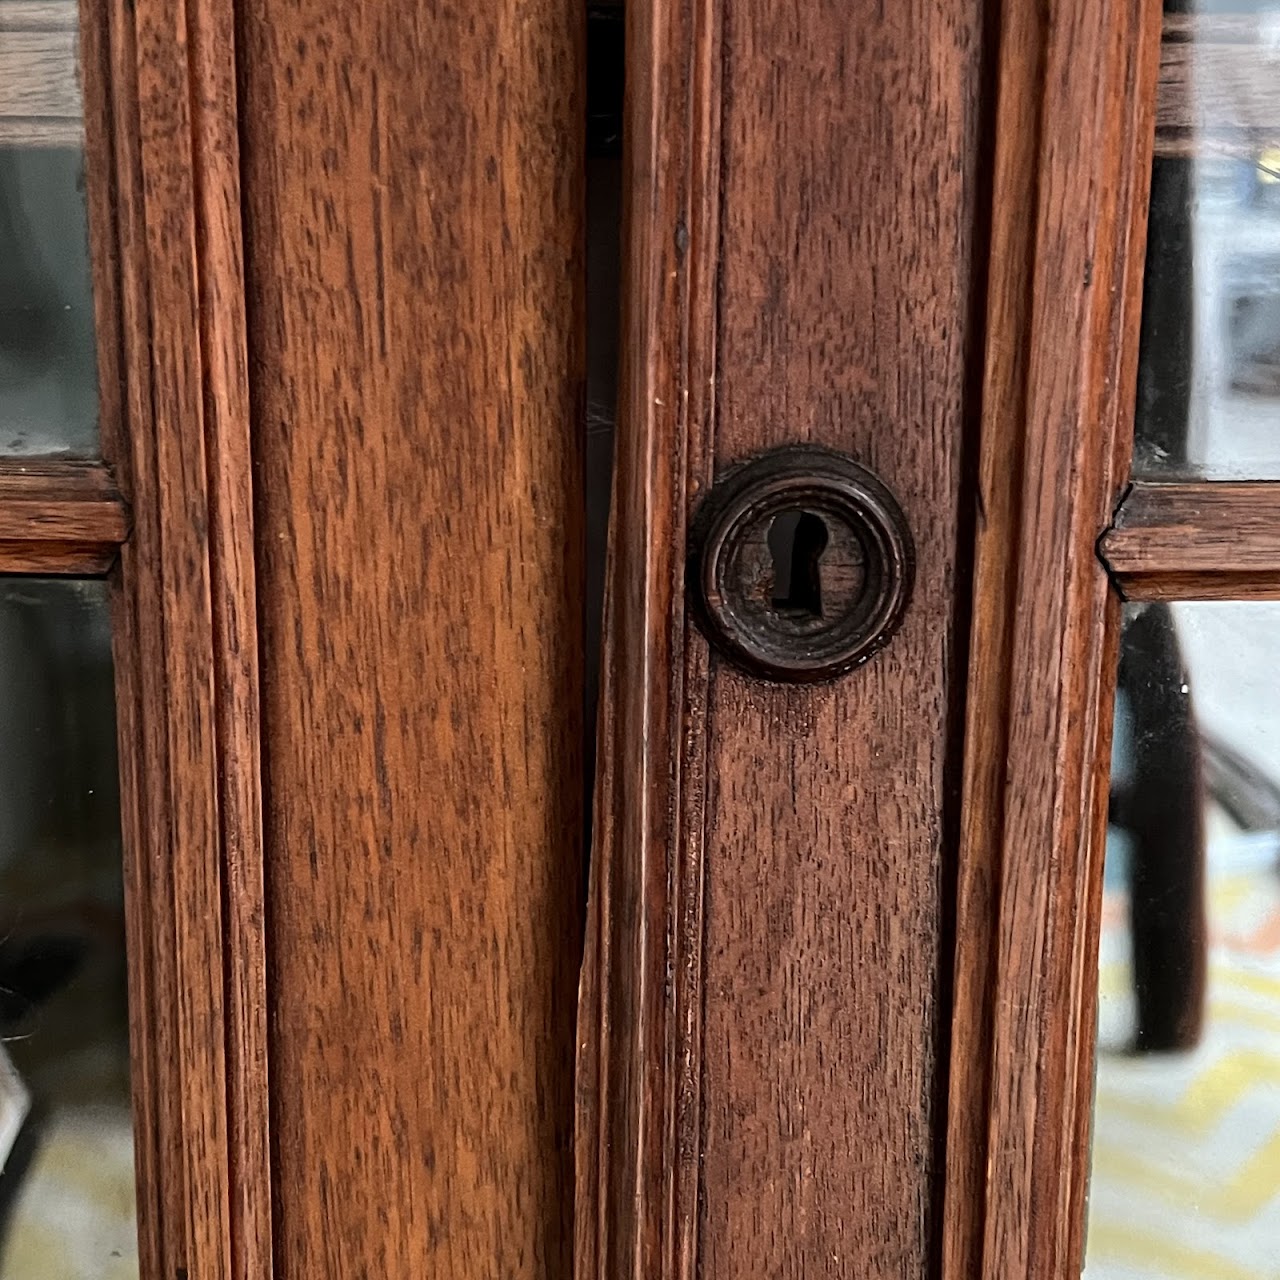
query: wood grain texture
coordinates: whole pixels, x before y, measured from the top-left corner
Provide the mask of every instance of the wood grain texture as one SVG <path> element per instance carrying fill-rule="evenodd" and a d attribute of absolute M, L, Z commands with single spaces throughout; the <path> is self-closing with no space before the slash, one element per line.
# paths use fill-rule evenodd
<path fill-rule="evenodd" d="M 582 496 L 584 11 L 574 0 L 505 0 L 465 9 L 377 0 L 339 8 L 323 0 L 264 0 L 241 11 L 247 245 L 266 780 L 277 1275 L 283 1280 L 370 1275 L 393 1279 L 562 1276 L 568 1273 L 572 1215 L 571 1136 L 574 1005 L 581 940 L 583 536 Z"/>
<path fill-rule="evenodd" d="M 1081 1266 L 1095 1020 L 1097 941 L 1119 606 L 1094 549 L 1128 473 L 1159 42 L 1159 9 L 1143 0 L 1064 0 L 1049 7 L 1004 4 L 1000 38 L 991 265 L 988 296 L 973 624 L 970 649 L 944 1227 L 944 1277 L 1032 1278 L 1077 1277 Z"/>
<path fill-rule="evenodd" d="M 115 611 L 140 1204 L 144 1274 L 245 1279 L 269 1276 L 272 1268 L 259 769 L 256 617 L 233 31 L 230 6 L 213 0 L 182 4 L 121 0 L 107 8 L 105 37 L 96 37 L 94 6 L 86 8 L 86 97 L 110 113 L 112 127 L 91 131 L 89 206 L 102 348 L 104 453 L 138 512 L 116 576 Z M 102 326 L 104 298 L 118 301 L 119 322 Z"/>
<path fill-rule="evenodd" d="M 129 513 L 107 468 L 92 462 L 37 463 L 0 459 L 0 544 L 26 543 L 46 545 L 52 557 L 57 557 L 60 546 L 91 549 L 92 554 L 109 565 L 129 532 Z M 0 549 L 0 572 L 5 572 L 4 551 Z"/>
<path fill-rule="evenodd" d="M 119 745 L 130 1038 L 140 1270 L 143 1276 L 176 1274 L 187 1258 L 182 1111 L 175 1010 L 172 996 L 176 983 L 165 723 L 164 643 L 158 605 L 161 595 L 158 504 L 147 500 L 136 510 L 133 533 L 112 576 L 112 629 Z M 136 45 L 132 14 L 122 0 L 103 7 L 87 3 L 81 27 L 89 43 L 84 64 L 87 102 L 99 108 L 85 159 L 99 370 L 102 451 L 126 495 L 157 493 L 151 418 L 150 318 L 142 195 Z M 113 325 L 104 325 L 113 298 L 119 309 Z"/>
<path fill-rule="evenodd" d="M 719 13 L 713 3 L 656 2 L 627 7 L 622 292 L 618 409 L 603 636 L 598 751 L 586 944 L 579 1004 L 576 1139 L 575 1275 L 581 1280 L 631 1276 L 692 1280 L 697 1269 L 700 1144 L 702 871 L 699 817 L 703 781 L 708 657 L 705 646 L 688 646 L 683 608 L 684 537 L 694 456 L 704 474 L 713 407 L 720 61 Z"/>
<path fill-rule="evenodd" d="M 77 34 L 80 29 L 80 11 L 77 0 L 6 0 L 3 9 L 0 13 L 0 31 L 7 32 L 68 33 Z M 77 68 L 73 59 L 70 69 L 71 78 L 78 79 Z"/>
<path fill-rule="evenodd" d="M 979 138 L 980 6 L 952 1 L 894 9 L 821 3 L 799 9 L 672 0 L 629 9 L 627 243 L 623 354 L 599 794 L 580 1058 L 578 1275 L 595 1277 L 888 1276 L 928 1273 L 937 1266 L 936 1180 L 948 914 L 944 841 L 956 671 L 956 556 Z M 890 648 L 844 682 L 803 691 L 755 683 L 720 664 L 684 614 L 684 528 L 700 494 L 726 464 L 792 440 L 843 448 L 876 469 L 903 501 L 920 551 L 916 599 Z"/>
<path fill-rule="evenodd" d="M 62 539 L 55 542 L 36 540 L 0 539 L 0 574 L 99 576 L 107 574 L 118 559 L 118 545 Z"/>
<path fill-rule="evenodd" d="M 820 0 L 797 13 L 762 0 L 726 7 L 714 460 L 717 469 L 771 446 L 800 440 L 845 450 L 872 468 L 899 498 L 914 533 L 918 567 L 913 600 L 900 631 L 885 651 L 845 681 L 805 691 L 764 687 L 717 663 L 708 700 L 704 977 L 702 1269 L 708 1278 L 925 1275 L 936 1265 L 935 1164 L 940 1147 L 944 950 L 950 945 L 946 867 L 947 758 L 956 688 L 956 555 L 977 166 L 981 7 L 963 0 L 881 6 Z"/>
<path fill-rule="evenodd" d="M 38 146 L 77 145 L 83 141 L 82 102 L 77 62 L 77 6 L 75 0 L 7 0 L 0 8 L 0 145 Z"/>
<path fill-rule="evenodd" d="M 1125 598 L 1153 600 L 1277 598 L 1280 594 L 1280 484 L 1264 482 L 1135 483 L 1100 543 L 1100 553 Z"/>
<path fill-rule="evenodd" d="M 249 364 L 244 275 L 235 27 L 232 4 L 189 0 L 187 40 L 192 91 L 196 237 L 199 255 L 197 313 L 201 343 L 210 601 L 208 616 L 214 687 L 215 766 L 222 903 L 225 1067 L 231 1277 L 235 1280 L 271 1280 L 273 1261 L 267 1053 L 267 972 L 257 592 L 250 437 Z"/>
<path fill-rule="evenodd" d="M 83 145 L 84 139 L 83 122 L 79 119 L 30 119 L 18 117 L 11 119 L 0 117 L 0 146 L 33 147 L 77 147 Z"/>

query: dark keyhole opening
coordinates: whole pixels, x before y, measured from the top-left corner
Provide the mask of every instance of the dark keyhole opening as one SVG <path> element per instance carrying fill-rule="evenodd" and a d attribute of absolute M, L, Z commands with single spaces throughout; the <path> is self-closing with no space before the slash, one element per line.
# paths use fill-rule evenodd
<path fill-rule="evenodd" d="M 818 515 L 802 510 L 783 511 L 774 520 L 768 532 L 768 545 L 773 558 L 774 580 L 771 603 L 775 609 L 794 616 L 822 618 L 821 578 L 819 562 L 828 545 L 829 533 L 825 523 Z"/>

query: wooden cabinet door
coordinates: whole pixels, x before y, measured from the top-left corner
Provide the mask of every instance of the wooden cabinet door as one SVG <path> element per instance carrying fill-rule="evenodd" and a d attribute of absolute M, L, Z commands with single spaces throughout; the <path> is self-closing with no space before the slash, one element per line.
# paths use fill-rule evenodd
<path fill-rule="evenodd" d="M 1080 1274 L 1084 1230 L 1107 767 L 1122 592 L 1095 550 L 1127 485 L 1138 357 L 1147 195 L 1156 111 L 1160 7 L 1141 0 L 881 5 L 658 2 L 630 8 L 628 216 L 612 590 L 578 1067 L 578 1275 L 610 1277 L 1065 1277 Z M 899 630 L 861 666 L 829 681 L 790 684 L 739 660 L 707 619 L 708 571 L 699 540 L 755 460 L 780 447 L 819 445 L 871 469 L 898 499 L 915 545 L 914 587 Z M 793 606 L 758 554 L 733 606 L 749 620 Z"/>
<path fill-rule="evenodd" d="M 0 634 L 14 767 L 0 781 L 0 830 L 36 849 L 36 806 L 5 799 L 38 780 L 46 718 L 67 760 L 110 765 L 86 707 L 107 688 L 108 609 L 118 730 L 119 818 L 78 797 L 66 812 L 99 819 L 116 886 L 94 909 L 126 990 L 137 1252 L 122 1264 L 144 1280 L 346 1277 L 691 1280 L 929 1277 L 1043 1280 L 1080 1274 L 1090 1175 L 1111 1196 L 1116 1085 L 1095 1045 L 1115 832 L 1129 832 L 1134 904 L 1177 891 L 1180 953 L 1141 916 L 1134 972 L 1181 966 L 1176 983 L 1136 978 L 1143 1033 L 1185 1052 L 1213 1006 L 1214 941 L 1201 938 L 1205 769 L 1257 820 L 1280 804 L 1230 735 L 1212 746 L 1179 696 L 1190 622 L 1132 605 L 1280 595 L 1266 431 L 1226 483 L 1183 355 L 1199 352 L 1232 397 L 1271 394 L 1265 223 L 1275 159 L 1266 14 L 1188 12 L 1148 0 L 638 1 L 626 5 L 625 67 L 591 66 L 579 0 L 488 0 L 468 6 L 376 0 L 0 0 L 0 327 Z M 593 801 L 587 805 L 595 566 L 603 559 L 600 439 L 585 440 L 586 357 L 616 347 L 618 396 Z M 612 331 L 608 200 L 586 217 L 587 74 L 625 76 L 620 293 Z M 1167 1264 L 1103 1216 L 1090 1224 L 1087 1265 L 1104 1280 L 1112 1246 L 1149 1269 Z M 1124 715 L 1155 715 L 1172 755 L 1120 741 L 1108 789 L 1116 680 Z M 1182 769 L 1178 804 L 1147 787 L 1161 759 Z M 1162 881 L 1157 822 L 1185 855 Z M 84 263 L 59 240 L 69 200 Z M 1196 1192 L 1157 1168 L 1171 1204 Z"/>
<path fill-rule="evenodd" d="M 111 581 L 124 834 L 124 880 L 137 1184 L 137 1247 L 54 1221 L 47 1251 L 0 1252 L 0 1275 L 201 1280 L 336 1276 L 567 1276 L 571 1270 L 573 1046 L 583 910 L 583 506 L 582 502 L 584 13 L 568 0 L 463 6 L 372 4 L 0 0 L 0 252 L 4 282 L 0 416 L 10 456 L 0 457 L 0 574 L 106 575 Z M 86 286 L 60 306 L 57 227 L 78 214 Z M 3 616 L 11 631 L 61 618 L 36 585 Z M 55 405 L 84 400 L 48 440 L 28 422 L 38 393 Z M 34 196 L 14 183 L 58 149 L 45 184 Z M 26 352 L 45 381 L 15 408 Z M 53 345 L 69 327 L 85 376 Z M 128 1107 L 110 1139 L 128 1150 Z M 76 708 L 67 692 L 37 705 Z M 88 208 L 75 183 L 82 152 Z"/>
<path fill-rule="evenodd" d="M 950 964 L 965 676 L 967 537 L 974 494 L 964 439 L 975 410 L 983 154 L 984 7 L 969 0 L 901 7 L 656 2 L 629 8 L 627 219 L 611 599 L 606 616 L 605 685 L 578 1086 L 578 1267 L 584 1277 L 930 1275 L 938 1262 Z M 871 468 L 902 504 L 915 546 L 915 585 L 902 627 L 878 656 L 834 682 L 781 685 L 744 672 L 706 642 L 685 589 L 690 525 L 726 473 L 772 447 L 826 445 Z"/>
<path fill-rule="evenodd" d="M 696 1 L 631 9 L 627 254 L 613 571 L 579 1061 L 577 1255 L 580 1276 L 703 1277 L 1261 1277 L 1274 1273 L 1280 1110 L 1276 1100 L 1280 821 L 1277 682 L 1280 167 L 1275 5 L 1134 1 L 795 7 Z M 871 469 L 897 497 L 915 544 L 914 585 L 899 629 L 861 665 L 827 681 L 794 682 L 836 623 L 824 610 L 848 566 L 821 558 L 837 542 L 813 444 Z M 788 559 L 761 530 L 778 485 L 808 458 L 810 488 L 792 488 Z M 812 517 L 830 534 L 796 556 L 801 522 Z"/>

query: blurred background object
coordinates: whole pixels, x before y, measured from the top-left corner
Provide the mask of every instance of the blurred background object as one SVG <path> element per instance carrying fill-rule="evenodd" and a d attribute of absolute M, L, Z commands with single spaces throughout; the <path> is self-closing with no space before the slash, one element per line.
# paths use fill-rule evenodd
<path fill-rule="evenodd" d="M 1112 825 L 1109 832 L 1101 940 L 1098 1061 L 1086 1276 L 1091 1280 L 1167 1280 L 1212 1276 L 1227 1280 L 1272 1280 L 1280 1228 L 1280 679 L 1280 603 L 1202 603 L 1127 606 L 1121 661 L 1114 746 Z"/>

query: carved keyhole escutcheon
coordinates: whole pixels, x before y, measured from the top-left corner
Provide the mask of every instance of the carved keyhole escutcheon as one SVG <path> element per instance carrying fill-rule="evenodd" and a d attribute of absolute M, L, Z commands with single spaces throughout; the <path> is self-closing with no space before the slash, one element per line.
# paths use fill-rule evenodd
<path fill-rule="evenodd" d="M 873 473 L 846 455 L 815 447 L 795 446 L 764 454 L 730 471 L 711 491 L 692 525 L 688 579 L 699 621 L 718 650 L 742 669 L 762 678 L 787 682 L 811 682 L 835 678 L 855 668 L 885 644 L 899 624 L 909 600 L 914 574 L 914 549 L 905 517 L 895 498 Z"/>

